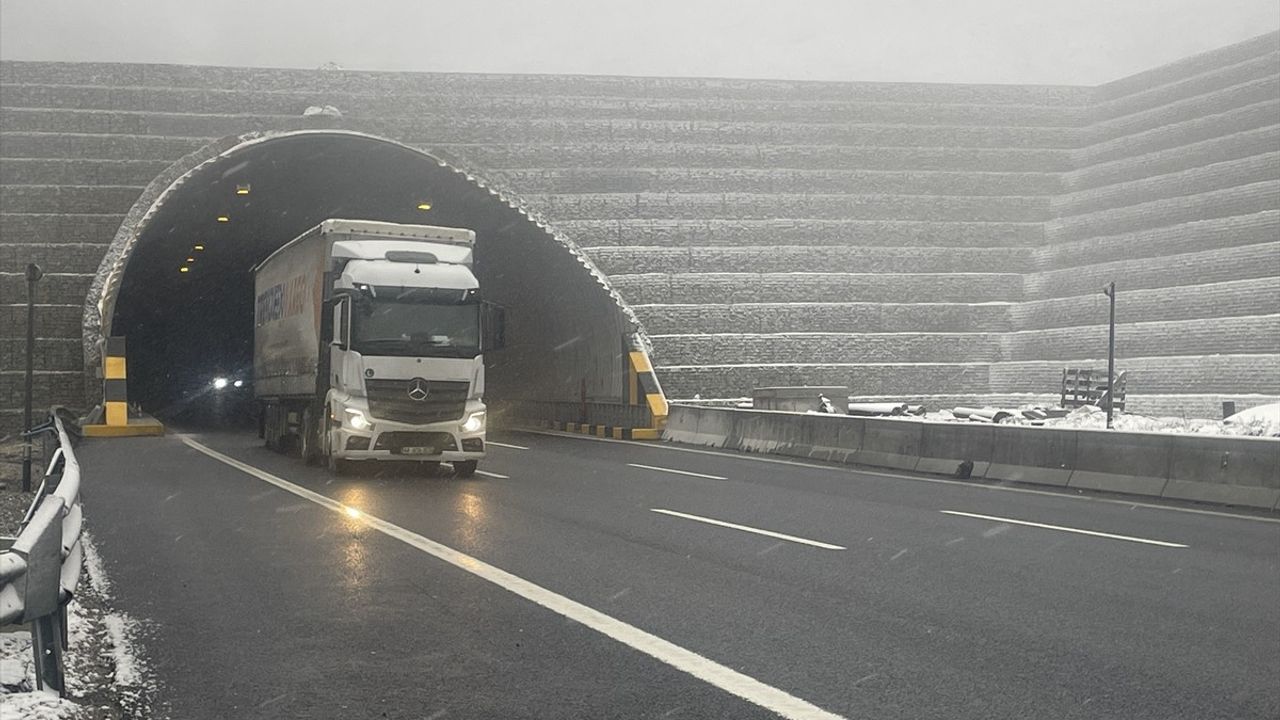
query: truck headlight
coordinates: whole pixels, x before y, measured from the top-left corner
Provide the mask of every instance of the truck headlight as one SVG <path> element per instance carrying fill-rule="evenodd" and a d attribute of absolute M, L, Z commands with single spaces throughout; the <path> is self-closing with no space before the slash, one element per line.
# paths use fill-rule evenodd
<path fill-rule="evenodd" d="M 371 424 L 364 414 L 360 410 L 352 409 L 344 409 L 347 425 L 352 428 L 358 430 L 367 430 L 371 428 Z"/>
<path fill-rule="evenodd" d="M 482 431 L 485 427 L 485 411 L 472 413 L 461 425 L 461 430 L 468 433 Z"/>

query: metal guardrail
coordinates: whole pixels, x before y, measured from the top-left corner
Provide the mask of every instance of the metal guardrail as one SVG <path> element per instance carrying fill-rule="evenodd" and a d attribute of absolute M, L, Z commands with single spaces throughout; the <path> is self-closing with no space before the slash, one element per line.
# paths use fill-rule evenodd
<path fill-rule="evenodd" d="M 51 434 L 53 450 L 42 482 L 15 538 L 5 538 L 9 545 L 0 554 L 0 625 L 30 624 L 37 686 L 66 696 L 62 656 L 68 644 L 66 607 L 78 584 L 83 569 L 83 551 L 81 543 L 82 511 L 80 494 L 81 472 L 66 428 L 55 407 L 48 421 L 30 432 L 27 437 L 29 442 L 39 435 Z"/>

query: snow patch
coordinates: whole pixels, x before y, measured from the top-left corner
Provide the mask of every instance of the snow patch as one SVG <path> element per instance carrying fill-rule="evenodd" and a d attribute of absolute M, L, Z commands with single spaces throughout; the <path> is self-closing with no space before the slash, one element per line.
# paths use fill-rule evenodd
<path fill-rule="evenodd" d="M 82 709 L 73 702 L 45 692 L 25 692 L 0 695 L 0 717 L 24 720 L 66 720 L 82 716 Z"/>
<path fill-rule="evenodd" d="M 143 683 L 142 664 L 136 651 L 134 641 L 137 631 L 137 622 L 123 613 L 110 613 L 103 616 L 102 620 L 107 632 L 107 638 L 111 646 L 111 653 L 115 668 L 115 684 L 123 686 L 137 686 Z"/>
<path fill-rule="evenodd" d="M 82 533 L 82 545 L 84 560 L 84 565 L 91 587 L 101 595 L 108 595 L 111 589 L 110 582 L 106 575 L 102 559 L 98 552 L 89 532 L 85 529 Z"/>

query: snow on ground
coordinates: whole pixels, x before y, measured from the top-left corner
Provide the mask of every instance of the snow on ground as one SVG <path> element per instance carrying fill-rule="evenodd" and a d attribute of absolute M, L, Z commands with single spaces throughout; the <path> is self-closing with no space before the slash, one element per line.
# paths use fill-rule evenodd
<path fill-rule="evenodd" d="M 1143 432 L 1271 437 L 1280 434 L 1280 404 L 1252 409 L 1226 420 L 1171 417 L 1155 417 L 1119 412 L 1114 413 L 1113 426 L 1118 431 Z M 1073 410 L 1063 418 L 1050 418 L 1038 423 L 1050 428 L 1087 429 L 1106 429 L 1106 413 L 1101 408 L 1086 406 Z M 1017 424 L 1031 424 L 1030 420 L 1014 419 Z"/>
<path fill-rule="evenodd" d="M 1248 434 L 1254 434 L 1269 437 L 1280 437 L 1280 403 L 1272 403 L 1248 409 L 1231 416 L 1224 421 L 1226 425 L 1245 429 Z"/>
<path fill-rule="evenodd" d="M 0 716 L 8 720 L 65 720 L 84 717 L 84 709 L 70 700 L 61 698 L 56 695 L 42 692 L 25 692 L 0 695 Z"/>
<path fill-rule="evenodd" d="M 85 575 L 75 597 L 68 605 L 68 647 L 64 660 L 68 699 L 61 699 L 52 694 L 35 690 L 35 676 L 30 634 L 26 632 L 0 634 L 0 717 L 4 720 L 112 720 L 150 717 L 150 701 L 156 694 L 156 688 L 138 642 L 140 627 L 138 622 L 110 608 L 107 593 L 110 587 L 101 558 L 88 532 L 81 535 L 85 553 Z"/>
<path fill-rule="evenodd" d="M 1280 403 L 1250 409 L 1225 420 L 1200 418 L 1156 417 L 1115 411 L 1113 419 L 1113 429 L 1121 431 L 1134 432 L 1237 436 L 1280 437 Z M 1024 405 L 1017 408 L 1001 408 L 1013 414 L 1011 418 L 1004 420 L 1000 424 L 1066 429 L 1106 429 L 1106 412 L 1099 407 L 1086 406 L 1073 409 L 1063 417 L 1039 419 L 1032 419 L 1020 416 L 1022 411 L 1043 409 L 1042 405 Z M 905 416 L 890 418 L 905 420 L 921 419 L 942 422 L 973 422 L 967 418 L 957 417 L 950 409 L 927 412 L 920 418 Z"/>
<path fill-rule="evenodd" d="M 109 613 L 102 618 L 110 644 L 112 657 L 115 667 L 114 679 L 117 685 L 132 687 L 142 683 L 143 677 L 134 643 L 137 623 L 127 616 L 119 613 Z"/>
<path fill-rule="evenodd" d="M 110 582 L 105 572 L 102 560 L 89 532 L 85 530 L 82 534 L 83 541 L 82 546 L 84 553 L 84 567 L 91 587 L 102 595 L 110 594 Z"/>

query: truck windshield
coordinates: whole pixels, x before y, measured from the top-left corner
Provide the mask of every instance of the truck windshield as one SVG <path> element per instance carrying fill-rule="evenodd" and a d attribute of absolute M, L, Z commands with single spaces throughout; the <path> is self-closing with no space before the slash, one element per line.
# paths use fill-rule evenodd
<path fill-rule="evenodd" d="M 352 320 L 351 339 L 353 350 L 368 355 L 447 357 L 473 358 L 480 353 L 479 298 L 475 291 L 443 291 L 432 289 L 369 288 L 356 304 Z"/>

